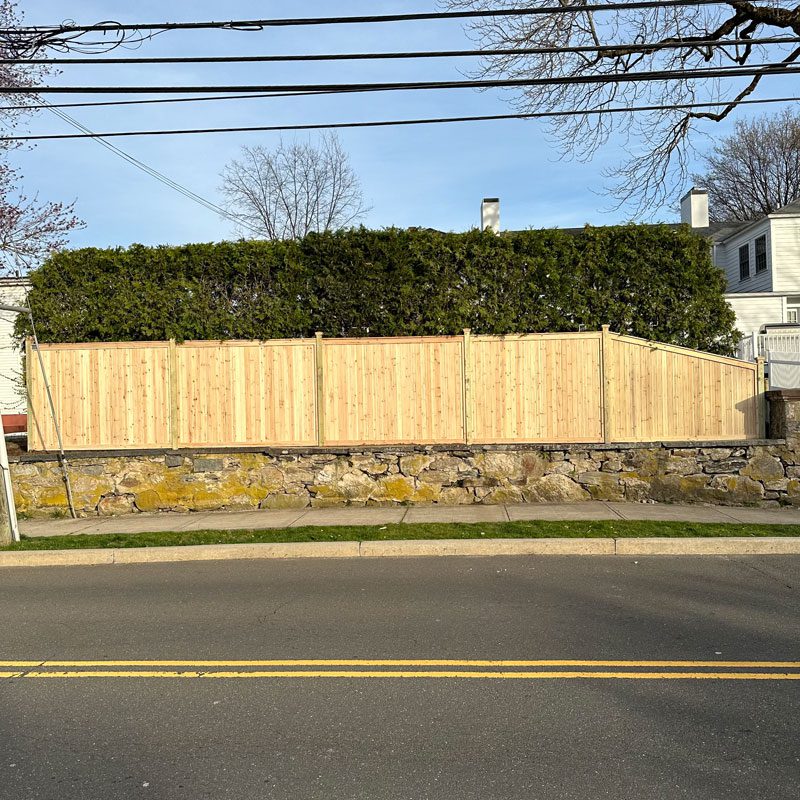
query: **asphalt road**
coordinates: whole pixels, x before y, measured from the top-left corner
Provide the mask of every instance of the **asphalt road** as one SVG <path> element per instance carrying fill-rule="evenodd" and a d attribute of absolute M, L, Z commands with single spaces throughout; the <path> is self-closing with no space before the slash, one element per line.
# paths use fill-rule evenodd
<path fill-rule="evenodd" d="M 756 558 L 528 558 L 239 562 L 0 571 L 0 672 L 19 677 L 0 678 L 0 796 L 1 800 L 155 798 L 446 800 L 613 798 L 617 800 L 797 798 L 800 784 L 800 681 L 775 677 L 800 673 L 800 666 L 763 666 L 768 662 L 800 662 L 800 556 Z M 363 665 L 352 659 L 457 661 L 457 665 Z M 579 661 L 581 665 L 475 666 L 468 661 Z M 675 679 L 678 673 L 767 676 L 763 679 Z M 286 665 L 286 661 L 344 660 L 345 665 Z M 488 673 L 487 677 L 432 677 L 426 673 Z M 412 672 L 417 678 L 367 677 L 388 671 Z M 646 664 L 655 661 L 700 662 L 701 666 Z M 351 677 L 312 677 L 332 671 Z M 293 677 L 267 677 L 288 670 Z"/>

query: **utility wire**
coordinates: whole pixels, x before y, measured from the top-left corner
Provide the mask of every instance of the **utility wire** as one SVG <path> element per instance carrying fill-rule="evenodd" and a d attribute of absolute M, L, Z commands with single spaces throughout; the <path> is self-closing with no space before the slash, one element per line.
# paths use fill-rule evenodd
<path fill-rule="evenodd" d="M 226 95 L 215 95 L 203 97 L 171 98 L 163 98 L 139 100 L 48 104 L 37 104 L 0 106 L 0 111 L 31 110 L 40 110 L 46 108 L 78 108 L 162 104 L 227 100 L 305 96 L 314 96 L 332 94 L 328 92 L 286 92 L 284 93 L 265 93 Z"/>
<path fill-rule="evenodd" d="M 586 75 L 566 75 L 538 78 L 472 80 L 450 81 L 335 84 L 192 86 L 109 86 L 77 87 L 70 86 L 46 87 L 20 86 L 12 87 L 0 86 L 0 94 L 131 94 L 150 93 L 154 94 L 230 92 L 234 93 L 267 92 L 273 93 L 318 92 L 342 94 L 346 93 L 421 90 L 506 88 L 574 84 L 621 83 L 767 75 L 789 75 L 797 73 L 799 66 L 780 63 L 740 66 L 648 71 Z"/>
<path fill-rule="evenodd" d="M 81 135 L 92 138 L 98 143 L 133 166 L 207 209 L 243 227 L 247 228 L 253 233 L 261 235 L 260 231 L 236 215 L 217 205 L 141 161 L 125 151 L 106 141 L 98 134 L 92 131 L 77 120 L 56 108 L 48 108 L 51 112 L 71 126 L 81 131 Z"/>
<path fill-rule="evenodd" d="M 572 6 L 558 5 L 545 7 L 438 12 L 428 12 L 399 14 L 290 18 L 277 18 L 219 21 L 135 23 L 106 22 L 93 25 L 76 25 L 26 26 L 15 28 L 0 28 L 0 34 L 42 34 L 46 35 L 97 32 L 143 31 L 162 31 L 216 29 L 244 31 L 256 31 L 271 27 L 319 26 L 328 25 L 386 23 L 414 21 L 431 21 L 496 17 L 585 14 L 585 13 L 686 7 L 693 6 L 729 5 L 723 0 L 646 0 L 637 2 L 620 2 L 598 3 Z"/>
<path fill-rule="evenodd" d="M 576 116 L 588 116 L 619 113 L 646 112 L 725 107 L 730 104 L 724 100 L 715 102 L 618 107 L 603 109 L 571 110 L 490 115 L 376 121 L 265 126 L 259 126 L 140 131 L 123 131 L 87 134 L 61 134 L 0 137 L 0 142 L 11 141 L 30 141 L 141 136 L 158 136 L 248 132 L 279 132 L 404 126 L 510 120 L 518 120 Z M 800 102 L 800 96 L 742 100 L 736 105 Z"/>
<path fill-rule="evenodd" d="M 621 53 L 693 48 L 719 48 L 739 46 L 759 46 L 775 44 L 800 44 L 800 36 L 787 37 L 741 38 L 724 40 L 702 39 L 673 39 L 650 43 L 644 42 L 600 45 L 559 46 L 520 48 L 394 52 L 374 53 L 298 54 L 235 56 L 147 57 L 18 58 L 0 59 L 0 65 L 24 64 L 29 65 L 103 65 L 144 64 L 267 63 L 421 59 L 540 55 L 574 53 Z"/>

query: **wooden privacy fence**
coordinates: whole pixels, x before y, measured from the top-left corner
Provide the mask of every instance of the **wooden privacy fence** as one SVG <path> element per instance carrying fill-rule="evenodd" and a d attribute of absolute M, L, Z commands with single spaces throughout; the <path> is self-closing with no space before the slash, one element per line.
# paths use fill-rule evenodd
<path fill-rule="evenodd" d="M 490 336 L 426 337 L 411 338 L 311 339 L 259 342 L 169 342 L 42 345 L 41 352 L 66 450 L 154 448 L 483 443 L 601 443 L 753 439 L 763 436 L 763 366 L 612 333 L 606 328 L 601 332 Z M 55 449 L 58 443 L 41 373 L 31 356 L 28 343 L 29 449 Z"/>

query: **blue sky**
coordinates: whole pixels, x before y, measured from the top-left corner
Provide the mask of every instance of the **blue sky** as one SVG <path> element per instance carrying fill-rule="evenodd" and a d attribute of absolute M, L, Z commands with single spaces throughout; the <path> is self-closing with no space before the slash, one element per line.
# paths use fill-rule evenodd
<path fill-rule="evenodd" d="M 603 170 L 619 162 L 625 150 L 614 140 L 588 164 L 561 160 L 544 124 L 532 120 L 470 124 L 344 131 L 340 135 L 372 208 L 364 223 L 372 227 L 418 226 L 461 231 L 477 225 L 480 201 L 485 195 L 502 197 L 502 227 L 514 228 L 608 224 L 627 219 L 626 211 L 608 212 L 611 202 L 603 193 Z M 77 200 L 76 210 L 87 226 L 73 235 L 72 246 L 107 246 L 220 240 L 235 237 L 232 224 L 145 175 L 90 140 L 43 143 L 14 157 L 24 174 L 26 191 L 49 200 Z M 459 90 L 450 92 L 414 92 L 307 98 L 289 98 L 105 109 L 75 109 L 72 115 L 93 130 L 262 125 L 391 118 L 504 113 L 510 110 L 501 93 Z M 222 31 L 162 34 L 134 55 L 198 55 L 462 48 L 470 45 L 458 21 L 286 29 L 252 33 Z M 275 83 L 458 79 L 468 61 L 424 61 L 312 64 L 69 66 L 53 82 L 74 85 Z M 73 0 L 66 15 L 64 0 L 21 0 L 27 24 L 58 23 L 68 16 L 79 22 L 188 20 L 404 12 L 434 9 L 434 0 L 375 0 L 240 2 L 104 2 Z M 219 203 L 219 173 L 244 144 L 276 144 L 279 134 L 240 133 L 208 136 L 116 139 L 113 143 L 201 195 Z M 66 123 L 43 111 L 27 125 L 31 132 L 72 132 Z M 675 220 L 673 208 L 656 210 L 656 218 Z M 715 136 L 729 132 L 733 121 L 714 127 Z M 786 80 L 764 91 L 792 91 Z M 63 102 L 89 98 L 61 96 Z"/>

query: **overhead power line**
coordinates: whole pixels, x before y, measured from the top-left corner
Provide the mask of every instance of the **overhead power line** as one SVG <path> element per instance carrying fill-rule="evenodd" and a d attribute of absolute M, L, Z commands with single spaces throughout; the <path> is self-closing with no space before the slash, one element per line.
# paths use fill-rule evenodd
<path fill-rule="evenodd" d="M 730 105 L 724 101 L 667 105 L 651 105 L 597 109 L 503 114 L 376 121 L 264 126 L 231 127 L 164 130 L 122 131 L 86 134 L 54 134 L 0 137 L 0 142 L 23 141 L 61 140 L 142 136 L 167 136 L 201 134 L 253 132 L 293 132 L 304 131 L 424 125 L 493 121 L 541 119 L 574 116 L 594 116 L 606 114 L 718 108 Z M 740 100 L 736 105 L 749 105 L 777 103 L 800 102 L 800 97 L 791 97 Z"/>
<path fill-rule="evenodd" d="M 743 46 L 760 46 L 776 44 L 800 44 L 800 36 L 784 37 L 743 38 L 722 40 L 704 39 L 673 39 L 656 42 L 625 43 L 601 45 L 559 46 L 519 48 L 361 53 L 313 54 L 294 54 L 235 56 L 147 57 L 106 57 L 24 58 L 0 59 L 0 64 L 85 65 L 164 64 L 266 63 L 424 59 L 540 55 L 572 53 L 605 53 L 654 51 L 691 48 L 719 48 Z"/>
<path fill-rule="evenodd" d="M 186 86 L 93 86 L 84 87 L 62 86 L 0 86 L 0 94 L 106 94 L 237 93 L 266 92 L 280 94 L 302 92 L 348 93 L 475 88 L 520 88 L 553 85 L 642 82 L 714 78 L 797 74 L 800 65 L 775 63 L 740 66 L 723 66 L 677 70 L 663 70 L 585 75 L 564 75 L 539 78 L 462 80 L 458 81 L 404 82 L 336 84 L 262 85 Z"/>
<path fill-rule="evenodd" d="M 262 233 L 252 226 L 240 217 L 215 204 L 206 198 L 196 193 L 111 143 L 104 140 L 102 136 L 94 132 L 74 118 L 58 109 L 45 105 L 53 114 L 81 132 L 83 136 L 93 139 L 100 145 L 136 168 L 142 171 L 201 206 L 257 234 Z"/>
<path fill-rule="evenodd" d="M 508 9 L 495 9 L 374 15 L 286 18 L 246 19 L 223 21 L 208 21 L 136 23 L 107 22 L 89 25 L 67 25 L 27 26 L 16 28 L 0 28 L 0 34 L 67 34 L 97 32 L 144 31 L 163 31 L 217 29 L 243 31 L 256 31 L 271 27 L 285 27 L 385 23 L 466 19 L 494 17 L 531 16 L 554 14 L 571 15 L 588 13 L 696 6 L 727 5 L 723 0 L 647 0 L 638 2 L 590 3 L 578 6 L 555 5 L 546 7 L 524 7 Z"/>
<path fill-rule="evenodd" d="M 229 100 L 307 96 L 314 96 L 332 94 L 329 92 L 287 92 L 283 93 L 265 93 L 205 96 L 181 98 L 164 98 L 137 100 L 93 102 L 63 103 L 54 104 L 40 103 L 24 105 L 16 105 L 0 106 L 0 111 L 33 110 L 39 110 L 47 108 L 77 108 L 161 104 Z"/>

